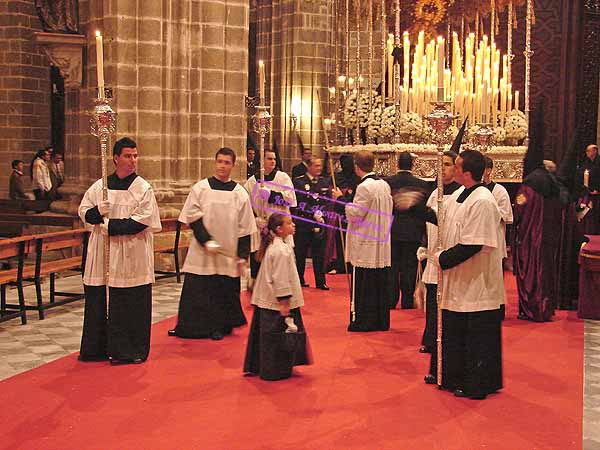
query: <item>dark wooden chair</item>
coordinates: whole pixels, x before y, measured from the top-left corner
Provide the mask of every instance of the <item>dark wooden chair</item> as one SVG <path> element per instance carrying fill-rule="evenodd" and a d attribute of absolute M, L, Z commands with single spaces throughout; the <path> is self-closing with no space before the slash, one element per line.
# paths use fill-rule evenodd
<path fill-rule="evenodd" d="M 35 242 L 32 236 L 25 236 L 11 239 L 0 240 L 0 260 L 4 260 L 10 258 L 17 258 L 17 267 L 0 270 L 0 322 L 20 317 L 22 324 L 27 324 L 26 309 L 23 288 L 24 262 L 26 256 L 31 250 Z M 18 305 L 8 305 L 6 302 L 6 287 L 9 285 L 15 285 L 18 293 Z"/>
<path fill-rule="evenodd" d="M 35 266 L 28 266 L 23 273 L 23 279 L 33 280 L 35 284 L 37 302 L 37 306 L 25 306 L 29 310 L 37 310 L 40 320 L 44 320 L 44 310 L 66 304 L 80 299 L 84 297 L 83 293 L 56 292 L 56 274 L 69 270 L 83 271 L 85 267 L 85 259 L 89 234 L 85 229 L 77 229 L 41 234 L 33 236 L 35 240 L 35 247 L 36 259 Z M 47 252 L 72 249 L 72 253 L 76 252 L 82 254 L 59 259 L 43 261 L 43 257 Z M 50 292 L 49 303 L 43 303 L 42 280 L 44 276 L 50 276 Z M 64 300 L 56 301 L 56 297 L 64 297 Z"/>
<path fill-rule="evenodd" d="M 180 264 L 179 255 L 179 250 L 188 248 L 190 242 L 181 239 L 181 233 L 182 229 L 188 229 L 187 225 L 180 222 L 175 218 L 169 218 L 167 219 L 162 219 L 161 222 L 162 228 L 161 233 L 175 232 L 174 243 L 170 243 L 155 245 L 154 250 L 155 253 L 159 253 L 172 254 L 174 258 L 175 272 L 155 270 L 155 272 L 161 275 L 156 277 L 156 279 L 161 279 L 176 276 L 177 282 L 181 282 Z"/>

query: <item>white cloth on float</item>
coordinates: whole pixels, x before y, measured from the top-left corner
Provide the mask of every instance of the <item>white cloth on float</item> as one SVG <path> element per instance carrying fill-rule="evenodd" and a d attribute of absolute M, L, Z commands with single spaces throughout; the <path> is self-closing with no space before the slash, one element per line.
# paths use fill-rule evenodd
<path fill-rule="evenodd" d="M 128 235 L 110 236 L 109 286 L 123 288 L 144 285 L 154 282 L 154 257 L 153 234 L 162 230 L 160 219 L 159 210 L 151 185 L 138 175 L 127 190 L 108 190 L 108 199 L 110 203 L 109 219 L 123 219 L 130 218 L 141 224 L 146 225 L 145 229 L 136 234 Z M 91 225 L 85 221 L 85 216 L 88 210 L 98 205 L 102 200 L 102 180 L 97 180 L 85 193 L 78 210 L 80 218 L 85 224 L 86 229 L 91 232 L 88 244 L 88 249 L 85 270 L 83 280 L 84 284 L 91 286 L 101 286 L 105 284 L 104 277 L 104 242 L 105 236 L 101 234 L 100 225 Z"/>
<path fill-rule="evenodd" d="M 391 229 L 393 204 L 390 187 L 384 180 L 372 178 L 367 174 L 357 186 L 353 202 L 346 205 L 345 210 L 348 223 L 346 238 L 346 261 L 357 267 L 373 269 L 391 267 L 391 242 L 390 235 Z"/>
<path fill-rule="evenodd" d="M 179 221 L 188 225 L 202 218 L 203 224 L 210 235 L 222 248 L 222 253 L 209 254 L 195 238 L 191 239 L 189 248 L 182 271 L 199 275 L 224 275 L 238 278 L 237 255 L 238 238 L 253 234 L 256 230 L 256 226 L 249 197 L 245 189 L 237 183 L 233 191 L 216 190 L 211 188 L 208 179 L 203 179 L 193 186 L 187 198 L 179 217 Z"/>
<path fill-rule="evenodd" d="M 442 236 L 445 250 L 458 244 L 471 245 L 483 245 L 482 250 L 462 263 L 450 269 L 444 270 L 443 275 L 442 308 L 456 312 L 472 312 L 498 309 L 505 301 L 505 295 L 502 266 L 502 256 L 500 244 L 500 213 L 496 201 L 490 191 L 482 185 L 476 188 L 462 203 L 458 203 L 454 194 L 449 202 L 442 230 Z"/>
<path fill-rule="evenodd" d="M 280 212 L 286 215 L 290 215 L 290 207 L 296 207 L 297 203 L 296 196 L 292 180 L 287 173 L 278 170 L 273 180 L 264 184 L 265 188 L 282 194 L 283 199 L 288 206 L 273 204 L 269 204 L 267 200 L 260 195 L 260 185 L 254 176 L 250 177 L 246 182 L 244 186 L 250 197 L 254 213 L 257 217 L 261 217 L 267 221 L 272 214 L 276 212 Z M 251 252 L 255 252 L 259 249 L 261 238 L 259 229 L 251 235 Z M 290 235 L 286 237 L 285 241 L 293 247 L 294 243 L 293 236 Z"/>

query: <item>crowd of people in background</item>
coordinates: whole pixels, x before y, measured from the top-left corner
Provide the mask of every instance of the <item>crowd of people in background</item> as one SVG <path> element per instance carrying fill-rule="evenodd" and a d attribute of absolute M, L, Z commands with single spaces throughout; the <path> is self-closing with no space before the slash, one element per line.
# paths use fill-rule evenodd
<path fill-rule="evenodd" d="M 62 154 L 54 151 L 53 147 L 49 146 L 35 153 L 29 165 L 29 177 L 26 176 L 24 170 L 24 161 L 16 159 L 11 162 L 12 172 L 9 179 L 9 198 L 12 200 L 38 200 L 51 202 L 62 198 L 58 188 L 64 184 L 65 178 L 65 174 L 64 163 Z M 30 186 L 32 193 L 28 192 L 28 185 Z"/>

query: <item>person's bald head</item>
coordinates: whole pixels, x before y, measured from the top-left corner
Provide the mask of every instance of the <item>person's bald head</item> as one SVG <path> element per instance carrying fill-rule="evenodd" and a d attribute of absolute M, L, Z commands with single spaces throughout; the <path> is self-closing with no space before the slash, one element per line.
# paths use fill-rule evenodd
<path fill-rule="evenodd" d="M 598 154 L 598 146 L 594 144 L 591 144 L 586 147 L 586 154 L 589 159 L 593 161 L 595 160 Z"/>
<path fill-rule="evenodd" d="M 557 167 L 554 161 L 550 160 L 543 160 L 543 163 L 546 170 L 551 173 L 555 173 L 557 171 Z"/>

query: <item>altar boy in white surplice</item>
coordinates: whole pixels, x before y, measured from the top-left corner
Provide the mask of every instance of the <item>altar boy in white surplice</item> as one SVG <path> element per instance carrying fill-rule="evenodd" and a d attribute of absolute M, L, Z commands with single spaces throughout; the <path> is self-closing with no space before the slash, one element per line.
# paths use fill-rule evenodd
<path fill-rule="evenodd" d="M 375 157 L 371 151 L 359 151 L 354 155 L 355 172 L 361 180 L 357 187 L 353 202 L 346 205 L 345 210 L 348 223 L 346 253 L 346 261 L 353 265 L 353 293 L 354 315 L 352 311 L 348 331 L 385 331 L 389 329 L 389 308 L 391 293 L 390 285 L 391 255 L 390 229 L 393 218 L 392 214 L 393 204 L 389 185 L 373 172 Z M 334 198 L 340 198 L 343 193 L 338 189 L 334 191 Z"/>
<path fill-rule="evenodd" d="M 83 280 L 85 296 L 84 322 L 79 359 L 83 361 L 95 361 L 110 358 L 111 364 L 141 363 L 148 357 L 150 346 L 152 287 L 154 280 L 154 262 L 153 233 L 161 231 L 159 211 L 152 188 L 148 182 L 136 174 L 138 152 L 134 141 L 128 138 L 122 138 L 114 144 L 113 153 L 115 172 L 108 177 L 108 201 L 102 201 L 102 180 L 96 181 L 84 195 L 79 208 L 79 216 L 91 232 L 88 245 L 87 256 Z M 106 288 L 104 270 L 104 241 L 110 238 L 109 301 L 107 314 Z"/>
<path fill-rule="evenodd" d="M 180 300 L 177 326 L 168 335 L 186 338 L 208 338 L 218 340 L 231 333 L 233 328 L 247 323 L 240 304 L 240 274 L 250 253 L 250 235 L 256 231 L 255 221 L 249 197 L 245 189 L 229 177 L 236 161 L 235 153 L 230 148 L 220 148 L 216 154 L 216 175 L 200 181 L 193 186 L 179 217 L 179 221 L 188 224 L 194 233 L 182 272 L 186 274 Z"/>

